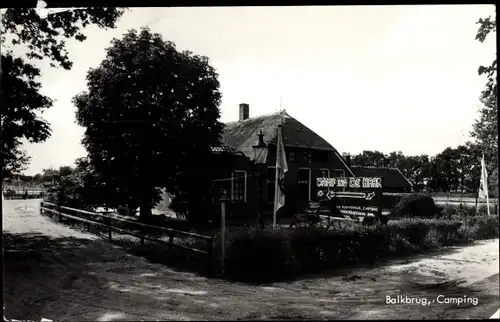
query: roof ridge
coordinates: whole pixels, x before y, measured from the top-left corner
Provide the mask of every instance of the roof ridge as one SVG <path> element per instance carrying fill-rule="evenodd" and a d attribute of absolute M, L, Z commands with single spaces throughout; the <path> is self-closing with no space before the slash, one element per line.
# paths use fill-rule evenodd
<path fill-rule="evenodd" d="M 242 121 L 238 120 L 239 121 L 233 121 L 224 123 L 225 125 L 236 124 L 241 124 L 251 120 L 253 121 L 261 118 L 265 118 L 282 114 L 291 118 L 294 118 L 288 114 L 285 110 L 281 110 L 276 112 L 258 115 L 259 116 L 250 117 Z"/>
<path fill-rule="evenodd" d="M 381 166 L 351 166 L 351 168 L 365 168 L 382 169 L 387 169 L 398 170 L 399 172 L 399 168 L 395 167 Z"/>

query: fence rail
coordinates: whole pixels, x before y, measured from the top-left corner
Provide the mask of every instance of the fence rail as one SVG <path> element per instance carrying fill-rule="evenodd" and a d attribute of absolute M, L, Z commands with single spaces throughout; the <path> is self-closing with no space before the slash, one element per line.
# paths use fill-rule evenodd
<path fill-rule="evenodd" d="M 40 205 L 40 212 L 42 215 L 46 212 L 57 216 L 60 222 L 62 218 L 66 218 L 88 224 L 86 226 L 93 225 L 103 227 L 107 229 L 108 235 L 108 240 L 112 242 L 112 233 L 113 231 L 140 239 L 142 245 L 145 240 L 156 242 L 168 245 L 170 247 L 175 247 L 202 254 L 207 255 L 210 260 L 211 256 L 213 237 L 169 228 L 155 226 L 137 222 L 118 215 L 111 216 L 64 206 L 59 206 L 53 203 L 43 201 Z M 113 221 L 129 223 L 136 227 L 149 228 L 164 233 L 169 237 L 168 241 L 152 237 L 147 235 L 116 227 L 112 225 Z M 204 250 L 175 243 L 174 238 L 179 236 L 185 236 L 204 240 L 207 244 L 207 250 Z M 70 211 L 77 213 L 84 214 L 103 219 L 105 222 L 100 222 L 96 220 L 87 219 L 77 215 L 71 215 L 63 212 L 63 210 Z"/>

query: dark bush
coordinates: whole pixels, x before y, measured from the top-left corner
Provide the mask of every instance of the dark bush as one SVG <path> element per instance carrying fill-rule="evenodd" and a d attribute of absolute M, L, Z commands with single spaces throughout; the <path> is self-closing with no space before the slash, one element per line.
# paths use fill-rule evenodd
<path fill-rule="evenodd" d="M 292 277 L 297 271 L 296 264 L 291 264 L 297 261 L 302 273 L 314 273 L 337 268 L 356 263 L 366 263 L 373 264 L 377 259 L 419 253 L 435 249 L 441 246 L 464 244 L 473 241 L 476 235 L 474 229 L 463 229 L 463 222 L 448 220 L 408 218 L 392 222 L 388 225 L 379 225 L 367 227 L 358 225 L 341 227 L 333 230 L 325 230 L 321 228 L 298 228 L 292 231 L 262 232 L 241 231 L 229 242 L 230 246 L 227 253 L 226 270 L 228 277 L 243 281 L 263 282 L 281 280 Z M 491 236 L 492 231 L 485 235 Z"/>
<path fill-rule="evenodd" d="M 467 205 L 466 204 L 460 205 L 455 205 L 447 204 L 442 207 L 442 211 L 440 215 L 440 217 L 448 219 L 463 219 L 470 218 L 476 216 L 476 207 Z"/>
<path fill-rule="evenodd" d="M 385 209 L 393 209 L 399 202 L 403 196 L 408 195 L 408 194 L 401 193 L 401 194 L 392 193 L 390 194 L 382 194 L 382 208 Z"/>
<path fill-rule="evenodd" d="M 132 213 L 128 207 L 119 206 L 116 210 L 119 215 L 124 216 L 131 217 L 135 217 L 135 213 Z"/>
<path fill-rule="evenodd" d="M 475 234 L 476 232 L 476 239 L 487 239 L 498 238 L 500 234 L 499 231 L 499 217 L 496 215 L 485 215 L 479 216 L 473 218 L 469 224 L 470 225 L 472 224 L 476 229 Z"/>
<path fill-rule="evenodd" d="M 311 273 L 322 271 L 330 264 L 336 261 L 340 252 L 340 240 L 342 236 L 333 234 L 332 233 L 320 228 L 312 228 L 308 229 L 301 227 L 290 232 L 293 253 L 298 262 L 301 263 L 300 267 L 302 272 Z"/>
<path fill-rule="evenodd" d="M 299 272 L 300 268 L 297 261 L 294 256 L 291 245 L 291 239 L 287 234 L 282 232 L 250 230 L 242 233 L 235 237 L 231 240 L 227 249 L 225 261 L 225 272 L 228 277 L 232 279 L 247 282 L 264 283 L 278 281 L 292 280 Z"/>
<path fill-rule="evenodd" d="M 401 235 L 406 237 L 408 241 L 418 249 L 422 247 L 425 235 L 428 230 L 429 230 L 430 226 L 429 222 L 423 220 L 419 220 L 410 218 L 406 218 L 401 220 L 395 221 L 391 227 L 394 233 Z"/>
<path fill-rule="evenodd" d="M 417 193 L 415 194 L 407 195 L 401 198 L 401 199 L 391 212 L 391 215 L 395 217 L 426 218 L 432 218 L 438 216 L 442 212 L 442 208 L 436 205 L 433 198 L 429 195 Z"/>

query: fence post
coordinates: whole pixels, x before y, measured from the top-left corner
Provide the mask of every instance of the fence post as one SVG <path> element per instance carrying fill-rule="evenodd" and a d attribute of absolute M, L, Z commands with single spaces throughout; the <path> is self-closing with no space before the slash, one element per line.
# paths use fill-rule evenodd
<path fill-rule="evenodd" d="M 87 231 L 90 231 L 91 224 L 88 222 L 86 222 Z M 85 215 L 84 219 L 85 217 L 88 221 L 89 220 L 89 216 Z"/>
<path fill-rule="evenodd" d="M 141 227 L 141 246 L 144 246 L 144 236 L 146 233 L 146 229 L 143 228 L 145 227 Z"/>
<path fill-rule="evenodd" d="M 226 203 L 225 201 L 221 201 L 221 255 L 222 273 L 224 273 L 225 249 L 226 221 Z"/>
<path fill-rule="evenodd" d="M 169 238 L 169 246 L 172 247 L 173 245 L 173 241 L 174 235 L 171 233 L 170 232 L 168 236 Z"/>
<path fill-rule="evenodd" d="M 57 205 L 56 208 L 58 218 L 58 222 L 62 222 L 61 210 L 60 206 Z"/>
<path fill-rule="evenodd" d="M 108 227 L 108 238 L 109 242 L 112 242 L 112 232 L 111 223 L 111 219 L 108 213 L 108 217 L 106 217 L 106 223 Z"/>
<path fill-rule="evenodd" d="M 213 254 L 214 244 L 215 238 L 213 237 L 209 240 L 208 244 L 207 253 L 207 266 L 209 274 L 211 274 L 215 273 L 214 267 Z"/>

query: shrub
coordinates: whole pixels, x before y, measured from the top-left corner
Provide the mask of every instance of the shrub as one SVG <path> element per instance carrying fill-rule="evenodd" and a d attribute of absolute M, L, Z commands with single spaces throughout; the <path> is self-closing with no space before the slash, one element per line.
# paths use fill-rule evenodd
<path fill-rule="evenodd" d="M 477 228 L 474 226 L 463 225 L 458 229 L 457 233 L 460 238 L 458 241 L 459 244 L 467 244 L 472 243 L 475 239 L 476 241 L 477 233 Z"/>
<path fill-rule="evenodd" d="M 411 244 L 407 237 L 399 234 L 392 234 L 390 239 L 389 248 L 389 253 L 398 256 L 405 255 L 413 253 L 417 250 L 415 246 Z"/>
<path fill-rule="evenodd" d="M 484 204 L 482 204 L 478 206 L 477 214 L 480 215 L 485 215 L 485 217 L 488 213 L 487 210 L 487 206 Z M 495 204 L 490 204 L 490 215 L 496 216 L 497 215 L 498 215 L 497 211 L 497 207 L 499 207 Z"/>
<path fill-rule="evenodd" d="M 133 206 L 125 206 L 121 205 L 116 208 L 116 213 L 122 216 L 128 217 L 137 218 L 138 210 L 138 208 Z M 148 218 L 148 221 L 151 217 L 155 217 L 153 216 L 152 216 Z"/>
<path fill-rule="evenodd" d="M 432 218 L 441 213 L 442 209 L 436 205 L 433 198 L 429 195 L 417 193 L 415 194 L 407 195 L 401 198 L 397 205 L 393 208 L 391 216 L 402 217 L 409 217 L 413 218 L 417 217 L 424 218 Z"/>
<path fill-rule="evenodd" d="M 442 211 L 439 215 L 439 217 L 443 218 L 454 219 L 464 219 L 476 216 L 476 207 L 463 204 L 465 205 L 455 205 L 447 204 L 442 207 Z"/>
<path fill-rule="evenodd" d="M 442 240 L 442 236 L 438 231 L 437 229 L 433 228 L 428 230 L 425 234 L 423 238 L 422 247 L 426 250 L 431 250 L 435 249 L 439 247 Z"/>
<path fill-rule="evenodd" d="M 339 245 L 338 241 L 331 237 L 326 230 L 319 228 L 311 228 L 309 229 L 301 227 L 294 230 L 289 233 L 292 249 L 293 252 L 297 261 L 301 263 L 301 271 L 306 273 L 321 271 L 332 258 L 336 258 L 339 252 Z"/>
<path fill-rule="evenodd" d="M 426 220 L 411 218 L 405 218 L 400 220 L 392 222 L 391 227 L 394 233 L 399 234 L 406 237 L 410 243 L 414 245 L 419 249 L 422 244 L 425 235 L 430 226 L 428 221 Z"/>
<path fill-rule="evenodd" d="M 300 267 L 294 256 L 291 245 L 291 238 L 285 233 L 281 232 L 249 230 L 241 233 L 232 238 L 227 249 L 225 261 L 225 272 L 231 279 L 247 282 L 252 282 L 263 283 L 277 281 L 292 280 L 298 274 Z"/>
<path fill-rule="evenodd" d="M 499 216 L 489 216 L 481 216 L 475 217 L 471 220 L 470 224 L 472 224 L 476 229 L 476 239 L 487 239 L 498 238 L 500 234 L 499 233 Z"/>
<path fill-rule="evenodd" d="M 392 222 L 388 225 L 379 225 L 367 227 L 359 225 L 339 227 L 332 230 L 327 230 L 320 228 L 299 228 L 289 231 L 267 231 L 263 232 L 239 230 L 230 241 L 226 261 L 226 274 L 231 278 L 244 281 L 263 282 L 288 279 L 296 275 L 299 267 L 301 273 L 313 273 L 357 263 L 374 263 L 377 259 L 417 253 L 433 250 L 441 246 L 462 244 L 472 242 L 476 236 L 476 228 L 464 226 L 462 222 L 453 220 L 431 219 L 406 218 L 399 221 Z"/>
<path fill-rule="evenodd" d="M 382 208 L 385 209 L 393 209 L 399 202 L 403 196 L 408 195 L 406 194 L 398 194 L 393 193 L 389 194 L 382 194 Z"/>

